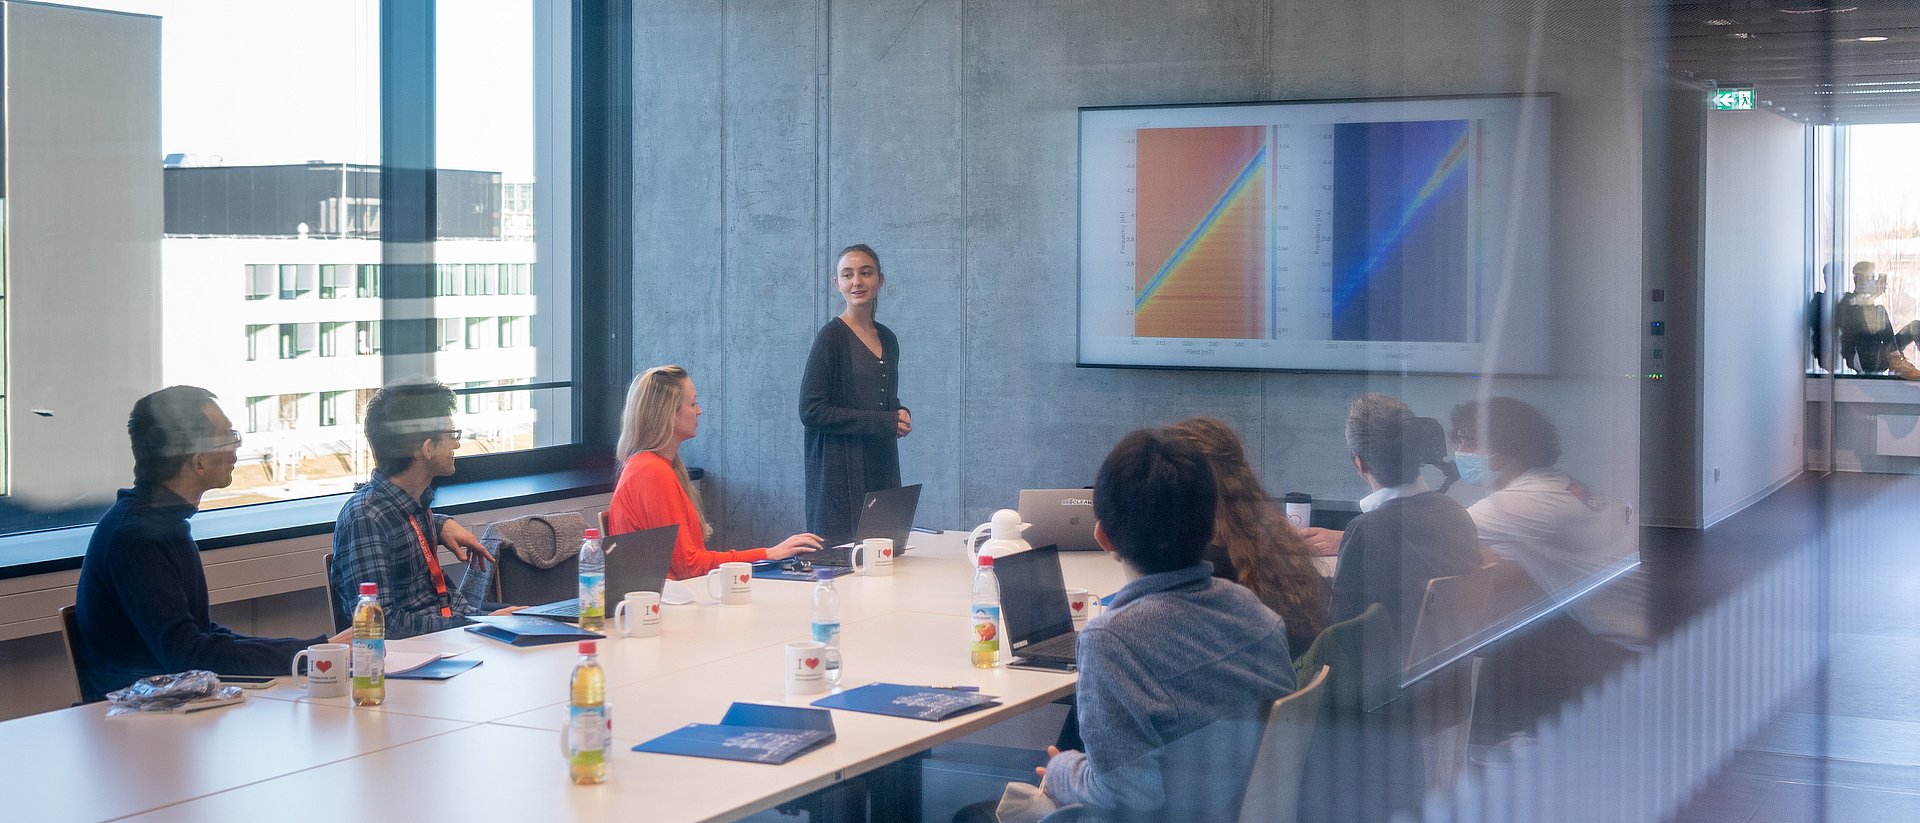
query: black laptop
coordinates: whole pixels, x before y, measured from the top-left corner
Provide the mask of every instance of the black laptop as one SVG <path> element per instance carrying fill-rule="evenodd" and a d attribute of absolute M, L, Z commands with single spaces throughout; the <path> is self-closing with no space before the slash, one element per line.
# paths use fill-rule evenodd
<path fill-rule="evenodd" d="M 797 556 L 817 566 L 848 567 L 852 566 L 852 549 L 866 538 L 888 538 L 892 540 L 897 558 L 906 552 L 921 489 L 920 484 L 866 493 L 856 529 L 856 536 L 853 542 Z"/>
<path fill-rule="evenodd" d="M 603 548 L 606 552 L 606 602 L 607 616 L 610 620 L 613 608 L 627 592 L 641 591 L 660 592 L 668 572 L 679 525 L 669 525 L 612 536 L 603 539 Z M 577 597 L 517 611 L 516 615 L 543 617 L 569 622 L 578 622 L 579 602 Z"/>
<path fill-rule="evenodd" d="M 1077 663 L 1077 635 L 1074 629 L 1057 545 L 1046 546 L 996 557 L 994 565 L 1001 591 L 1003 619 L 1015 664 L 1029 663 L 1051 668 L 1070 668 Z"/>

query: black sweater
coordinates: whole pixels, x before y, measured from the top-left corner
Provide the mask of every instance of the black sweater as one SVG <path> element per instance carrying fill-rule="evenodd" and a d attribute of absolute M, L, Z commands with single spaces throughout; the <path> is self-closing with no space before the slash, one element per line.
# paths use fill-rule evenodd
<path fill-rule="evenodd" d="M 1332 591 L 1332 620 L 1338 622 L 1358 616 L 1372 603 L 1381 603 L 1404 644 L 1408 639 L 1429 579 L 1473 572 L 1481 566 L 1476 525 L 1463 507 L 1444 494 L 1431 491 L 1387 501 L 1371 512 L 1356 516 L 1347 526 L 1340 546 L 1340 560 Z"/>
<path fill-rule="evenodd" d="M 238 635 L 210 620 L 208 591 L 201 559 L 187 522 L 197 509 L 167 490 L 158 486 L 123 490 L 94 530 L 84 559 L 77 594 L 78 653 L 84 696 L 90 702 L 145 676 L 199 668 L 225 674 L 286 675 L 295 652 L 327 638 L 257 638 Z"/>

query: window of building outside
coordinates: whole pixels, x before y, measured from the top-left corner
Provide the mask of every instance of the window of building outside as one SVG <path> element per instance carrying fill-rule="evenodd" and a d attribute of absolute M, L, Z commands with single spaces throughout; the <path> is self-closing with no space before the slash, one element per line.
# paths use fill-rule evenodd
<path fill-rule="evenodd" d="M 454 425 L 469 433 L 462 455 L 520 452 L 574 444 L 572 231 L 548 218 L 572 193 L 572 15 L 565 0 L 447 0 L 436 4 L 430 31 L 412 33 L 435 40 L 433 94 L 412 107 L 437 113 L 432 149 L 437 203 L 382 202 L 382 58 L 383 18 L 379 0 L 207 2 L 199 0 L 75 0 L 80 8 L 150 16 L 153 62 L 100 65 L 97 70 L 145 75 L 158 94 L 114 135 L 74 135 L 75 144 L 119 147 L 130 157 L 151 158 L 158 183 L 138 203 L 162 229 L 153 271 L 137 273 L 160 288 L 127 290 L 123 298 L 152 300 L 158 321 L 145 347 L 159 349 L 152 369 L 127 379 L 34 393 L 113 410 L 121 421 L 136 398 L 171 384 L 199 385 L 212 391 L 246 435 L 232 486 L 207 495 L 205 509 L 349 492 L 372 468 L 359 422 L 374 390 L 393 379 L 432 378 L 458 391 Z M 94 521 L 132 477 L 123 424 L 117 430 L 13 431 L 16 437 L 57 437 L 62 442 L 113 441 L 118 459 L 61 461 L 0 449 L 8 504 L 75 525 Z M 398 224 L 395 208 L 435 209 L 438 218 L 412 223 L 437 227 L 426 268 L 394 265 L 381 233 L 382 215 Z M 8 350 L 90 351 L 90 328 L 74 323 L 21 340 L 17 323 L 4 331 Z M 119 237 L 103 222 L 99 243 L 138 246 L 145 240 Z M 0 271 L 0 301 L 7 277 L 57 277 L 59 272 Z M 428 321 L 424 353 L 404 330 Z M 23 388 L 0 380 L 0 404 Z M 0 512 L 0 534 L 17 529 Z M 477 358 L 467 348 L 502 348 Z"/>
<path fill-rule="evenodd" d="M 1842 353 L 1841 374 L 1885 374 L 1884 357 L 1859 352 L 1880 346 L 1903 352 L 1910 361 L 1920 362 L 1920 355 L 1912 345 L 1920 327 L 1920 237 L 1920 150 L 1920 124 L 1842 126 L 1838 143 L 1843 161 L 1836 200 L 1842 207 L 1840 231 L 1843 253 L 1838 260 L 1839 282 L 1825 284 L 1840 293 L 1833 318 Z M 1861 328 L 1863 341 L 1850 344 L 1849 334 Z M 1884 321 L 1872 305 L 1884 309 Z M 1866 339 L 1877 334 L 1878 344 Z"/>

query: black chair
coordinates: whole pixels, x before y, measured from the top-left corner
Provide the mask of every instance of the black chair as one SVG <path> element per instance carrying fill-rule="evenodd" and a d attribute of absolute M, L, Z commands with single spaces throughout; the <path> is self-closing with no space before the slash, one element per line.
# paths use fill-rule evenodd
<path fill-rule="evenodd" d="M 79 696 L 79 702 L 74 705 L 95 702 L 104 698 L 98 695 L 88 695 L 86 687 L 86 678 L 82 671 L 76 605 L 67 605 L 58 609 L 65 649 L 71 667 L 74 672 L 76 692 Z"/>
<path fill-rule="evenodd" d="M 332 579 L 331 572 L 334 555 L 329 552 L 324 555 L 323 563 L 328 581 L 326 588 L 326 594 L 333 623 L 333 628 L 335 633 L 346 630 L 351 624 L 351 618 L 344 609 L 340 600 L 332 589 Z"/>

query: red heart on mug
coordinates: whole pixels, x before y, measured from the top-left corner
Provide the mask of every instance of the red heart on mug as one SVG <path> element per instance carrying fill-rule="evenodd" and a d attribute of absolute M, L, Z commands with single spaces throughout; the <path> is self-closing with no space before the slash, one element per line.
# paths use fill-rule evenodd
<path fill-rule="evenodd" d="M 807 668 L 812 669 L 817 668 L 820 662 L 818 658 L 808 658 L 804 660 L 804 662 Z"/>
<path fill-rule="evenodd" d="M 1071 603 L 1072 610 L 1077 612 L 1083 610 L 1085 605 L 1084 601 L 1079 601 Z"/>
<path fill-rule="evenodd" d="M 746 574 L 741 574 L 738 578 L 738 582 L 745 584 L 749 581 L 750 575 Z"/>
<path fill-rule="evenodd" d="M 890 558 L 893 554 L 893 550 L 890 548 L 885 548 L 881 550 L 881 556 Z"/>
<path fill-rule="evenodd" d="M 649 608 L 650 613 L 658 614 L 660 609 L 658 604 L 650 604 L 648 608 Z"/>
<path fill-rule="evenodd" d="M 323 673 L 328 671 L 331 669 L 332 665 L 331 661 L 327 660 L 319 660 L 314 662 L 314 667 Z"/>

